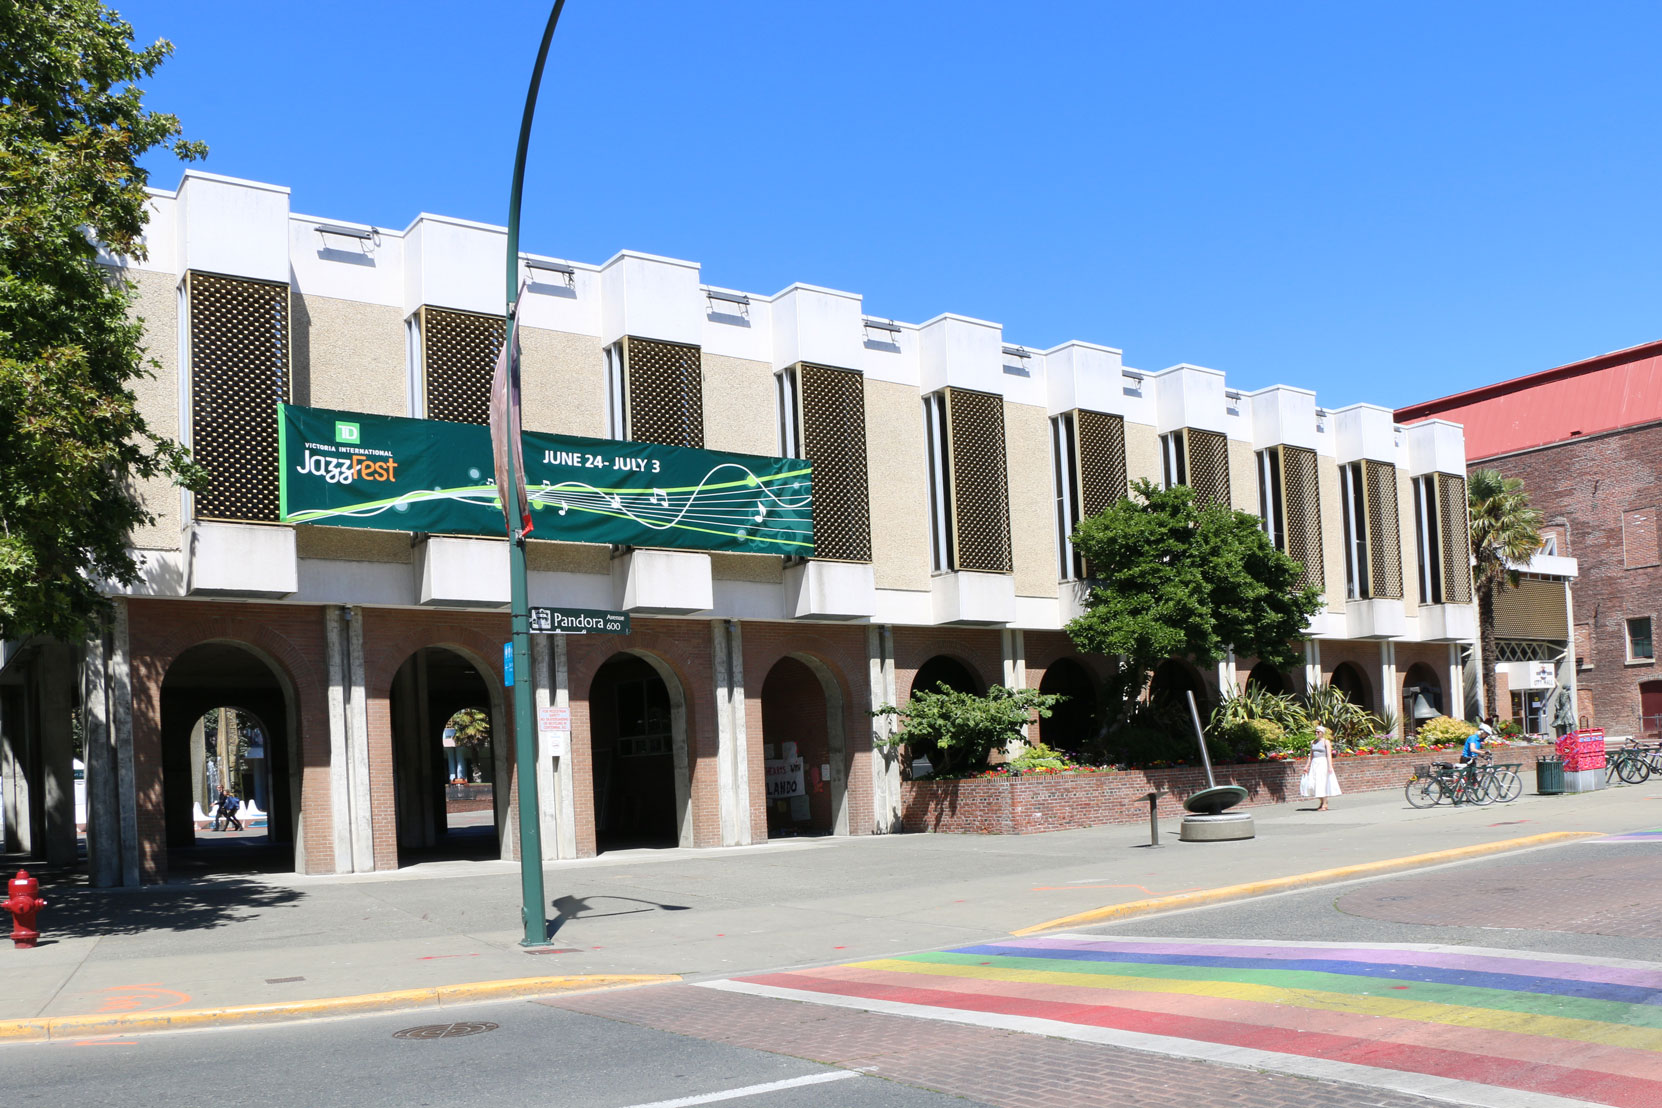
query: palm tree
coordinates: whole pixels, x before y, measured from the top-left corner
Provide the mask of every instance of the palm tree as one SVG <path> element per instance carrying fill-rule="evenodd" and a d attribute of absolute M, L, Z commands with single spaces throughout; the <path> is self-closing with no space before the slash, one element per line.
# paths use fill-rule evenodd
<path fill-rule="evenodd" d="M 1518 568 L 1540 551 L 1542 513 L 1529 506 L 1529 496 L 1520 479 L 1503 477 L 1497 470 L 1482 469 L 1471 472 L 1469 479 L 1470 526 L 1475 588 L 1478 606 L 1481 661 L 1484 685 L 1485 716 L 1498 714 L 1496 684 L 1495 599 L 1503 589 L 1517 586 L 1520 574 Z"/>

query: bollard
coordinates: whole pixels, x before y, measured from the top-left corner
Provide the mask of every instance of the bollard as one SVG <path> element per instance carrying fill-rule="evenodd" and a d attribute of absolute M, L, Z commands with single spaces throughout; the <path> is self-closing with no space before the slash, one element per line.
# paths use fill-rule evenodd
<path fill-rule="evenodd" d="M 1157 807 L 1158 791 L 1151 791 L 1146 794 L 1144 798 L 1149 804 L 1150 832 L 1151 837 L 1150 846 L 1159 847 L 1159 830 L 1157 814 Z"/>

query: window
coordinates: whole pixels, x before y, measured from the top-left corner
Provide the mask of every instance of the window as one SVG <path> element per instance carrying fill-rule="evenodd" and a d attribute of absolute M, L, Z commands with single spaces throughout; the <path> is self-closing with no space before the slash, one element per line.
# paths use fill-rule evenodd
<path fill-rule="evenodd" d="M 1267 536 L 1276 547 L 1303 566 L 1300 585 L 1324 587 L 1323 552 L 1317 458 L 1314 449 L 1288 446 L 1276 446 L 1257 452 L 1260 515 Z"/>
<path fill-rule="evenodd" d="M 489 423 L 489 398 L 495 364 L 505 336 L 504 317 L 424 307 L 417 313 L 415 339 L 419 342 L 423 411 L 423 418 L 481 425 Z"/>
<path fill-rule="evenodd" d="M 1626 619 L 1628 658 L 1629 662 L 1649 662 L 1654 660 L 1652 633 L 1652 621 L 1649 616 Z"/>
<path fill-rule="evenodd" d="M 1463 476 L 1445 474 L 1432 474 L 1413 478 L 1416 545 L 1421 604 L 1470 603 L 1472 599 L 1466 482 Z"/>
<path fill-rule="evenodd" d="M 606 399 L 608 438 L 696 448 L 704 446 L 701 352 L 699 347 L 627 337 L 606 350 Z"/>
<path fill-rule="evenodd" d="M 1088 569 L 1068 538 L 1081 520 L 1093 516 L 1128 495 L 1123 417 L 1086 410 L 1074 410 L 1051 418 L 1053 478 L 1055 496 L 1059 580 L 1075 580 L 1088 575 Z"/>
<path fill-rule="evenodd" d="M 778 406 L 778 439 L 781 456 L 806 458 L 813 464 L 813 506 L 816 559 L 864 563 L 872 560 L 863 376 L 858 372 L 802 363 L 788 367 L 776 375 L 776 395 Z"/>
<path fill-rule="evenodd" d="M 1641 508 L 1623 512 L 1623 542 L 1624 568 L 1637 568 L 1657 565 L 1662 559 L 1662 554 L 1660 550 L 1655 508 Z"/>
<path fill-rule="evenodd" d="M 1002 397 L 949 387 L 923 398 L 929 481 L 932 567 L 935 572 L 966 571 L 1009 573 L 1012 568 L 1008 482 Z"/>
<path fill-rule="evenodd" d="M 1286 552 L 1285 505 L 1282 482 L 1281 450 L 1273 447 L 1257 452 L 1260 517 L 1264 531 L 1278 551 Z"/>
<path fill-rule="evenodd" d="M 290 291 L 287 285 L 188 273 L 181 291 L 186 317 L 180 330 L 187 343 L 189 394 L 189 443 L 193 459 L 209 473 L 209 486 L 193 497 L 196 518 L 234 521 L 275 522 L 278 518 L 278 437 L 275 405 L 290 398 Z"/>
<path fill-rule="evenodd" d="M 1164 487 L 1186 484 L 1194 491 L 1197 504 L 1202 507 L 1220 506 L 1229 507 L 1231 503 L 1227 436 L 1222 433 L 1185 428 L 1161 435 Z"/>
<path fill-rule="evenodd" d="M 1395 467 L 1389 463 L 1364 460 L 1339 466 L 1342 514 L 1346 559 L 1346 594 L 1348 599 L 1402 598 L 1401 550 Z"/>

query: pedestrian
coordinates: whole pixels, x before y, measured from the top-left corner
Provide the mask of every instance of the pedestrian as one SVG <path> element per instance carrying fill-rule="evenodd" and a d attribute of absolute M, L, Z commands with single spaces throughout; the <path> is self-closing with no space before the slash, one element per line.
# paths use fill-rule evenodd
<path fill-rule="evenodd" d="M 243 825 L 236 814 L 240 807 L 240 801 L 234 792 L 228 792 L 223 801 L 223 807 L 227 824 L 226 830 L 234 830 L 239 831 L 243 830 Z"/>
<path fill-rule="evenodd" d="M 1463 764 L 1469 764 L 1476 761 L 1485 743 L 1499 736 L 1494 726 L 1495 717 L 1492 715 L 1480 722 L 1478 729 L 1467 735 L 1459 761 Z"/>
<path fill-rule="evenodd" d="M 1300 796 L 1318 799 L 1319 803 L 1314 811 L 1329 811 L 1328 798 L 1341 795 L 1341 790 L 1333 769 L 1333 750 L 1329 731 L 1325 726 L 1318 724 L 1315 729 L 1315 734 L 1305 772 L 1300 783 Z"/>
<path fill-rule="evenodd" d="M 216 832 L 220 831 L 223 823 L 226 818 L 226 811 L 225 804 L 227 795 L 224 789 L 220 789 L 215 803 L 212 830 Z"/>

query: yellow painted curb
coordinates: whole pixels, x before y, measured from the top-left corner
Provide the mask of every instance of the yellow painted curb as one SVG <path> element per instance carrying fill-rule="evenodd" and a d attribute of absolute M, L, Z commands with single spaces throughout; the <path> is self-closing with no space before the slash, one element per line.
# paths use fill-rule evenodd
<path fill-rule="evenodd" d="M 46 1041 L 186 1028 L 270 1022 L 347 1014 L 452 1005 L 491 1000 L 606 989 L 679 981 L 680 975 L 575 975 L 508 979 L 279 1003 L 144 1013 L 43 1017 L 0 1021 L 0 1041 Z"/>
<path fill-rule="evenodd" d="M 1163 911 L 1193 907 L 1346 880 L 1376 874 L 1435 865 L 1474 857 L 1599 836 L 1603 832 L 1550 832 L 1526 837 L 1472 845 L 1428 853 L 1323 870 L 1277 878 L 1112 905 L 1049 921 L 1011 932 L 1016 937 L 1050 930 Z"/>

